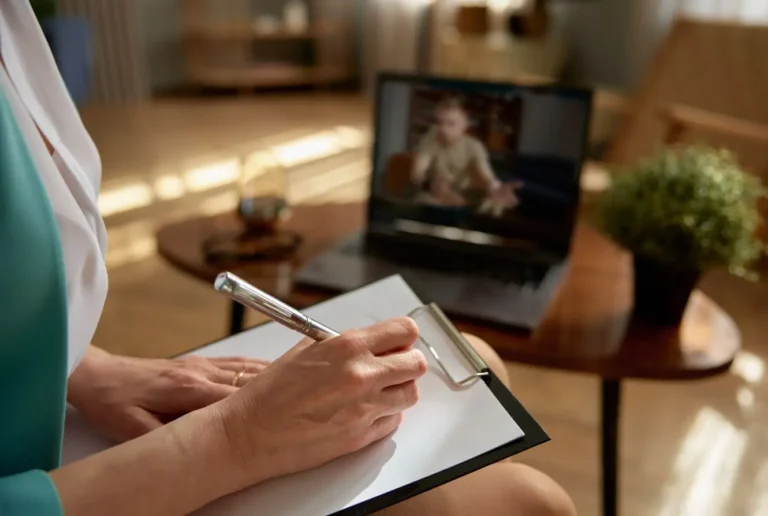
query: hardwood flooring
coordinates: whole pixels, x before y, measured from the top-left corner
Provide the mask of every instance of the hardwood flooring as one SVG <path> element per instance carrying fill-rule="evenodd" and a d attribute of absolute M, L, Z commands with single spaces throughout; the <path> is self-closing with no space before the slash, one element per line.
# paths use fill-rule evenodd
<path fill-rule="evenodd" d="M 82 115 L 102 154 L 104 173 L 101 204 L 108 214 L 110 291 L 95 343 L 111 351 L 138 356 L 172 356 L 225 335 L 228 304 L 208 286 L 179 273 L 155 256 L 152 232 L 165 221 L 195 213 L 235 209 L 238 158 L 269 148 L 293 165 L 289 173 L 289 196 L 292 202 L 361 199 L 367 196 L 369 109 L 364 101 L 349 96 L 300 95 L 160 101 L 143 105 L 86 108 Z M 732 314 L 743 332 L 744 350 L 728 376 L 691 383 L 625 382 L 621 436 L 621 503 L 624 516 L 755 516 L 768 514 L 768 422 L 765 360 L 768 355 L 768 282 L 745 283 L 722 273 L 711 273 L 701 287 Z M 552 442 L 518 456 L 519 460 L 545 471 L 563 485 L 575 500 L 581 515 L 599 515 L 598 381 L 591 377 L 508 364 L 514 392 L 552 436 Z"/>

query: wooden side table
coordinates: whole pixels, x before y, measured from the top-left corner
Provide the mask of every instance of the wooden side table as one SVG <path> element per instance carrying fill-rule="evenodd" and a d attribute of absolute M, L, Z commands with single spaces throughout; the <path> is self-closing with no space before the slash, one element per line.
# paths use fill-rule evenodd
<path fill-rule="evenodd" d="M 458 329 L 485 339 L 506 360 L 561 370 L 592 374 L 600 377 L 602 433 L 601 446 L 603 515 L 618 515 L 618 433 L 621 398 L 621 383 L 623 379 L 694 380 L 726 373 L 740 347 L 740 335 L 732 319 L 722 309 L 700 292 L 693 295 L 680 328 L 661 327 L 631 318 L 631 275 L 629 257 L 591 229 L 580 225 L 574 239 L 571 267 L 566 281 L 539 328 L 531 334 L 454 317 Z M 301 264 L 363 226 L 365 209 L 362 203 L 298 206 L 287 226 L 305 237 L 305 244 L 292 259 L 287 261 L 220 264 L 207 263 L 202 252 L 202 242 L 216 231 L 236 229 L 240 223 L 233 213 L 178 222 L 162 228 L 157 235 L 159 253 L 175 267 L 203 281 L 212 282 L 221 269 L 231 270 L 256 285 L 297 306 L 306 306 L 327 299 L 332 294 L 291 286 L 291 275 Z M 234 309 L 230 329 L 236 331 L 242 328 L 242 312 Z"/>

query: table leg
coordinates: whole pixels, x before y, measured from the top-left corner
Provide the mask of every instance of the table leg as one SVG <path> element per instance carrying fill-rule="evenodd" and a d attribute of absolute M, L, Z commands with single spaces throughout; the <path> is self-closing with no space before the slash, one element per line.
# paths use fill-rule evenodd
<path fill-rule="evenodd" d="M 244 326 L 245 311 L 245 307 L 241 304 L 235 301 L 231 301 L 231 308 L 230 325 L 229 334 L 232 335 L 236 334 L 242 331 Z"/>
<path fill-rule="evenodd" d="M 619 415 L 620 405 L 621 383 L 617 380 L 602 380 L 601 406 L 602 432 L 601 440 L 603 516 L 618 516 L 618 468 L 619 464 L 618 447 Z"/>

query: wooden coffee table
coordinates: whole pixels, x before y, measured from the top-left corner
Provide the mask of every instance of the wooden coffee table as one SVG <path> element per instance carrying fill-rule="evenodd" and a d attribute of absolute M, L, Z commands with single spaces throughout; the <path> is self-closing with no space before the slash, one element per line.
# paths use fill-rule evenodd
<path fill-rule="evenodd" d="M 618 473 L 618 429 L 622 379 L 695 380 L 727 372 L 740 346 L 740 334 L 732 319 L 716 304 L 700 292 L 695 291 L 680 328 L 661 327 L 631 318 L 632 277 L 630 257 L 587 226 L 578 226 L 574 240 L 571 268 L 562 287 L 539 328 L 531 334 L 454 317 L 457 328 L 483 338 L 506 360 L 561 370 L 593 374 L 601 377 L 603 515 L 613 516 L 618 513 L 617 485 Z M 293 275 L 307 260 L 363 227 L 366 207 L 361 203 L 296 206 L 286 226 L 304 236 L 304 244 L 291 259 L 278 262 L 207 263 L 202 250 L 202 242 L 216 232 L 237 229 L 240 224 L 234 213 L 183 221 L 163 227 L 157 234 L 159 254 L 175 267 L 210 284 L 221 270 L 231 270 L 259 287 L 296 306 L 308 306 L 329 297 L 328 293 L 294 286 L 291 281 Z M 240 331 L 243 326 L 242 306 L 233 303 L 230 332 Z"/>

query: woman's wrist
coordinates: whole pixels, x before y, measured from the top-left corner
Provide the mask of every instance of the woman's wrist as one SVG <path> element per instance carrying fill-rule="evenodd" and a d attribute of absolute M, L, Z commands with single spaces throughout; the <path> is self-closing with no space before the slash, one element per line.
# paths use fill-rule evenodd
<path fill-rule="evenodd" d="M 120 358 L 92 345 L 91 344 L 82 359 L 70 376 L 67 388 L 67 401 L 74 406 L 78 407 L 88 395 L 89 390 L 91 389 L 93 384 L 92 379 L 104 362 L 104 361 L 113 360 Z"/>
<path fill-rule="evenodd" d="M 63 505 L 65 514 L 97 515 L 109 513 L 113 516 L 140 514 L 148 516 L 167 514 L 188 514 L 212 501 L 236 490 L 241 481 L 228 464 L 226 443 L 220 435 L 216 420 L 205 409 L 187 415 L 153 432 L 65 466 L 50 473 Z"/>
<path fill-rule="evenodd" d="M 244 410 L 235 395 L 200 411 L 206 419 L 205 425 L 212 433 L 210 437 L 212 442 L 211 451 L 214 455 L 210 460 L 215 463 L 214 468 L 223 470 L 222 474 L 228 479 L 229 484 L 227 489 L 232 492 L 263 482 L 274 476 L 269 467 L 270 463 L 267 457 L 260 457 L 258 440 L 256 436 L 258 429 L 248 427 L 241 411 Z"/>

